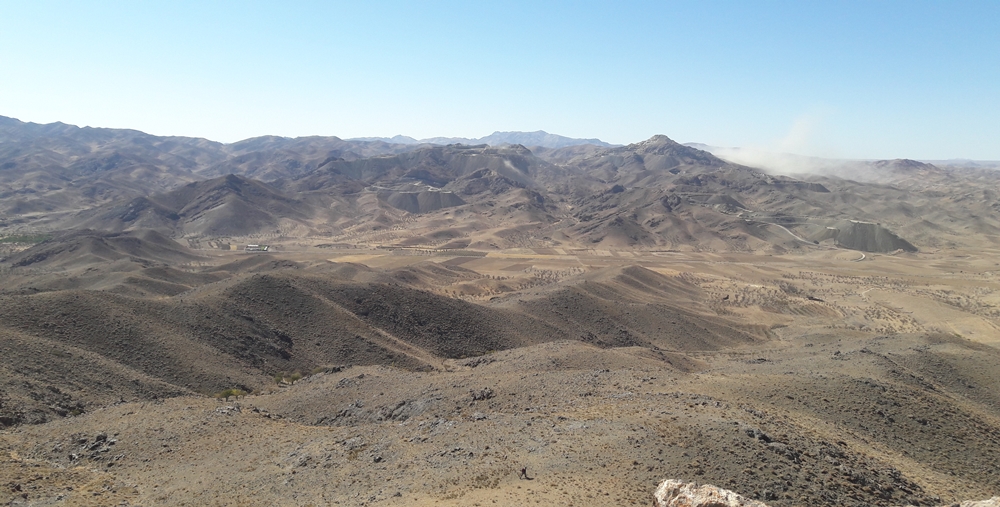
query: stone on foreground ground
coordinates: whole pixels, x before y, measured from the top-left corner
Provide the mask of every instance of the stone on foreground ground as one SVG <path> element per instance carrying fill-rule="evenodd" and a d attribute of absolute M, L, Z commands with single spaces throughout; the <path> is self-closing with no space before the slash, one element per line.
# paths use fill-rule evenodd
<path fill-rule="evenodd" d="M 672 479 L 667 479 L 661 483 L 654 494 L 655 507 L 769 507 L 765 504 L 754 500 L 747 499 L 738 494 L 728 490 L 710 485 L 699 485 Z M 1000 507 L 1000 495 L 987 500 L 975 501 L 966 501 L 956 505 L 960 507 Z"/>
<path fill-rule="evenodd" d="M 990 499 L 978 501 L 966 501 L 961 503 L 959 507 L 1000 507 L 1000 496 L 996 496 Z"/>
<path fill-rule="evenodd" d="M 731 491 L 710 485 L 699 486 L 694 483 L 687 483 L 677 480 L 669 479 L 662 482 L 654 494 L 656 507 L 768 507 L 760 502 L 747 499 Z"/>

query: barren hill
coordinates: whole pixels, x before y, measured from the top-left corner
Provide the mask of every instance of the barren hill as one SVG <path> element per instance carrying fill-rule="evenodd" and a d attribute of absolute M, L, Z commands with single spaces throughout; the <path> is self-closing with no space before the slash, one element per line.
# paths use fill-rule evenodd
<path fill-rule="evenodd" d="M 201 258 L 197 254 L 178 244 L 154 230 L 141 230 L 132 232 L 107 234 L 88 230 L 81 230 L 48 240 L 6 259 L 12 266 L 53 269 L 66 269 L 128 259 L 134 262 L 150 264 L 155 263 L 166 265 L 188 262 Z"/>
<path fill-rule="evenodd" d="M 226 145 L 197 139 L 153 137 L 136 131 L 30 124 L 0 117 L 0 504 L 143 505 L 644 505 L 663 476 L 711 482 L 776 507 L 938 505 L 997 494 L 1000 483 L 1000 283 L 997 172 L 900 160 L 863 162 L 867 181 L 822 173 L 788 176 L 733 162 L 662 136 L 622 147 L 439 146 L 321 138 L 260 137 Z M 267 242 L 268 252 L 232 247 Z"/>
<path fill-rule="evenodd" d="M 28 293 L 59 290 L 100 290 L 139 296 L 162 295 L 174 295 L 225 277 L 211 272 L 191 273 L 186 267 L 202 263 L 210 259 L 177 243 L 154 230 L 139 230 L 117 233 L 87 230 L 80 230 L 57 236 L 19 252 L 3 260 L 11 267 L 1 292 L 14 293 Z"/>
<path fill-rule="evenodd" d="M 391 206 L 414 214 L 420 214 L 444 208 L 458 206 L 466 203 L 455 194 L 450 192 L 432 191 L 404 192 L 385 191 L 379 193 L 379 198 Z"/>
<path fill-rule="evenodd" d="M 374 141 L 346 141 L 336 137 L 313 136 L 298 138 L 286 138 L 269 136 L 249 139 L 225 146 L 229 158 L 204 168 L 198 173 L 206 177 L 214 177 L 229 174 L 236 174 L 264 181 L 272 181 L 283 178 L 295 178 L 314 171 L 331 158 L 354 160 L 389 154 L 401 153 L 411 150 L 410 146 Z"/>
<path fill-rule="evenodd" d="M 354 159 L 409 150 L 407 146 L 378 142 L 343 141 L 335 137 L 314 137 L 295 139 L 274 137 L 253 139 L 227 145 L 203 139 L 154 136 L 133 130 L 80 127 L 58 123 L 43 125 L 21 122 L 12 118 L 0 117 L 0 197 L 0 212 L 23 213 L 84 208 L 123 199 L 130 199 L 171 190 L 189 182 L 234 174 L 265 180 L 301 175 L 316 168 L 317 164 L 331 157 Z"/>
<path fill-rule="evenodd" d="M 264 183 L 233 175 L 191 183 L 166 193 L 138 198 L 124 204 L 110 205 L 83 213 L 73 219 L 75 227 L 99 228 L 112 231 L 134 230 L 144 228 L 164 230 L 179 236 L 241 236 L 280 229 L 286 223 L 301 223 L 309 219 L 314 212 L 309 206 L 286 196 Z"/>
<path fill-rule="evenodd" d="M 908 160 L 858 162 L 858 181 L 827 173 L 788 177 L 725 161 L 706 151 L 658 136 L 625 147 L 571 146 L 527 149 L 520 145 L 488 146 L 405 144 L 323 137 L 284 138 L 269 135 L 226 145 L 198 139 L 153 136 L 130 130 L 80 128 L 62 124 L 36 125 L 5 118 L 0 150 L 4 170 L 0 171 L 0 225 L 13 216 L 19 229 L 52 231 L 82 227 L 117 231 L 141 227 L 161 229 L 173 235 L 220 237 L 283 233 L 328 235 L 336 242 L 350 241 L 417 220 L 430 226 L 418 236 L 440 233 L 438 226 L 454 220 L 444 210 L 478 217 L 475 225 L 446 224 L 468 245 L 526 246 L 547 247 L 560 245 L 644 248 L 691 248 L 715 251 L 781 251 L 804 248 L 824 228 L 848 221 L 873 222 L 915 248 L 951 248 L 978 241 L 994 241 L 1000 231 L 1000 213 L 990 192 L 997 182 L 997 172 L 979 168 L 940 167 Z M 239 200 L 220 205 L 207 196 L 202 204 L 181 187 L 196 182 L 195 191 L 211 184 L 199 181 L 228 174 L 270 183 L 294 202 L 273 198 L 269 209 Z M 192 209 L 162 201 L 165 194 L 192 199 Z M 219 226 L 235 215 L 247 217 L 247 226 Z M 182 211 L 190 216 L 206 213 L 206 220 L 177 223 Z M 421 240 L 402 234 L 393 244 L 407 246 Z M 840 247 L 854 249 L 855 241 L 842 241 Z"/>
<path fill-rule="evenodd" d="M 202 139 L 152 136 L 135 130 L 84 128 L 59 123 L 41 125 L 0 117 L 0 160 L 0 194 L 5 197 L 2 211 L 17 210 L 27 211 L 64 209 L 97 204 L 124 197 L 133 197 L 169 189 L 179 184 L 199 179 L 194 173 L 200 166 L 213 163 L 225 158 L 221 144 Z"/>
<path fill-rule="evenodd" d="M 177 392 L 215 392 L 236 384 L 246 390 L 262 389 L 275 374 L 310 370 L 330 364 L 390 364 L 409 369 L 439 369 L 443 359 L 466 357 L 556 340 L 576 339 L 603 347 L 640 346 L 677 351 L 707 350 L 764 340 L 767 332 L 717 317 L 700 303 L 699 290 L 691 284 L 636 267 L 592 279 L 576 287 L 546 292 L 530 299 L 488 308 L 427 291 L 455 276 L 447 270 L 428 271 L 426 280 L 409 271 L 368 282 L 356 275 L 284 267 L 266 273 L 241 275 L 172 273 L 175 285 L 195 284 L 166 298 L 152 299 L 140 292 L 72 290 L 68 287 L 50 287 L 46 293 L 0 295 L 0 329 L 22 341 L 36 340 L 81 351 L 80 359 L 99 358 L 106 369 L 118 364 L 124 381 L 136 374 L 176 387 Z M 106 252 L 142 248 L 150 257 L 191 259 L 181 248 L 162 250 L 169 241 L 150 231 L 144 237 L 83 235 L 36 247 L 19 257 L 30 265 L 68 268 L 65 253 L 78 245 L 101 245 Z M 103 397 L 83 396 L 64 400 L 80 411 L 89 410 L 95 401 L 139 394 L 128 384 L 110 384 Z M 45 400 L 39 405 L 18 397 L 20 410 L 37 419 L 48 410 Z M 73 262 L 97 264 L 96 260 L 81 256 Z M 115 278 L 104 273 L 104 283 Z M 61 361 L 72 364 L 72 354 Z"/>
<path fill-rule="evenodd" d="M 300 190 L 314 190 L 324 186 L 348 180 L 359 180 L 370 184 L 381 183 L 390 184 L 401 181 L 418 182 L 436 187 L 440 187 L 457 178 L 482 169 L 489 169 L 520 183 L 531 186 L 535 185 L 533 178 L 548 168 L 548 164 L 534 157 L 528 149 L 518 146 L 494 148 L 483 145 L 476 146 L 452 145 L 425 147 L 399 155 L 383 156 L 353 161 L 340 158 L 331 158 L 324 163 L 312 174 L 288 183 L 285 188 Z"/>
<path fill-rule="evenodd" d="M 893 252 L 899 250 L 906 252 L 913 252 L 917 251 L 916 247 L 877 224 L 854 221 L 844 221 L 833 227 L 828 227 L 815 236 L 813 240 L 820 241 L 832 238 L 838 245 L 855 250 L 870 252 Z"/>

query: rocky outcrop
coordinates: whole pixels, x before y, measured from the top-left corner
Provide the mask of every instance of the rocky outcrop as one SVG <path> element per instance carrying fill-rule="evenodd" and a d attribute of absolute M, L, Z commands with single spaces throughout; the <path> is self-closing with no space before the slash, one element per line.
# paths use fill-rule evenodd
<path fill-rule="evenodd" d="M 949 504 L 941 507 L 1000 507 L 1000 496 L 997 496 L 987 500 L 973 501 L 966 501 L 958 503 Z M 906 506 L 909 507 L 914 507 L 912 506 Z"/>
<path fill-rule="evenodd" d="M 731 491 L 710 485 L 698 485 L 694 483 L 685 483 L 678 480 L 669 479 L 662 482 L 654 494 L 655 507 L 768 507 L 764 503 L 747 499 Z"/>
<path fill-rule="evenodd" d="M 672 479 L 667 479 L 660 484 L 654 494 L 654 507 L 769 507 L 765 504 L 758 501 L 747 499 L 738 494 L 728 490 L 710 485 L 699 485 Z M 1000 507 L 1000 495 L 987 500 L 975 501 L 968 501 L 952 504 L 948 507 Z"/>
<path fill-rule="evenodd" d="M 961 503 L 959 507 L 1000 507 L 1000 496 L 996 496 L 990 499 L 978 501 L 966 501 Z"/>

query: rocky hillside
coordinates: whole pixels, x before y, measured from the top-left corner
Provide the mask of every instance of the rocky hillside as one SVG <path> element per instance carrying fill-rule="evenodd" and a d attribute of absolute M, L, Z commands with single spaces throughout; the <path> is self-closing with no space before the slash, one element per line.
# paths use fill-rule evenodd
<path fill-rule="evenodd" d="M 380 230 L 399 228 L 415 220 L 434 227 L 454 218 L 449 209 L 480 221 L 461 240 L 468 245 L 506 247 L 597 246 L 602 248 L 691 249 L 706 251 L 801 251 L 814 242 L 873 253 L 959 247 L 982 241 L 1000 243 L 1000 209 L 996 205 L 997 171 L 936 166 L 904 159 L 863 163 L 863 181 L 823 172 L 790 177 L 727 161 L 693 145 L 681 145 L 662 135 L 625 146 L 574 145 L 528 148 L 521 144 L 467 145 L 400 144 L 374 140 L 343 140 L 333 137 L 282 138 L 269 135 L 226 145 L 193 138 L 159 137 L 129 130 L 80 128 L 63 124 L 37 125 L 6 118 L 0 145 L 0 229 L 56 231 L 83 228 L 116 232 L 151 227 L 171 236 L 214 238 L 285 235 L 338 237 L 334 242 L 357 241 Z M 841 224 L 878 223 L 875 231 Z M 238 186 L 257 190 L 231 199 L 225 193 L 239 194 Z M 412 246 L 412 238 L 401 237 L 397 246 Z M 839 239 L 830 238 L 827 229 L 839 229 Z M 535 133 L 522 140 L 536 142 Z"/>

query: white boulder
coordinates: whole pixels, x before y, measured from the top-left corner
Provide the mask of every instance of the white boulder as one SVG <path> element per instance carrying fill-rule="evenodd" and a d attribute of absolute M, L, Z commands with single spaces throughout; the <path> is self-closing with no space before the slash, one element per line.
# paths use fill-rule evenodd
<path fill-rule="evenodd" d="M 694 483 L 687 483 L 677 480 L 669 479 L 662 482 L 654 493 L 655 507 L 768 507 L 766 504 L 745 498 L 738 494 L 728 490 L 709 485 L 698 485 Z"/>
<path fill-rule="evenodd" d="M 1000 496 L 997 496 L 987 500 L 973 501 L 966 501 L 961 503 L 959 507 L 1000 507 Z"/>

